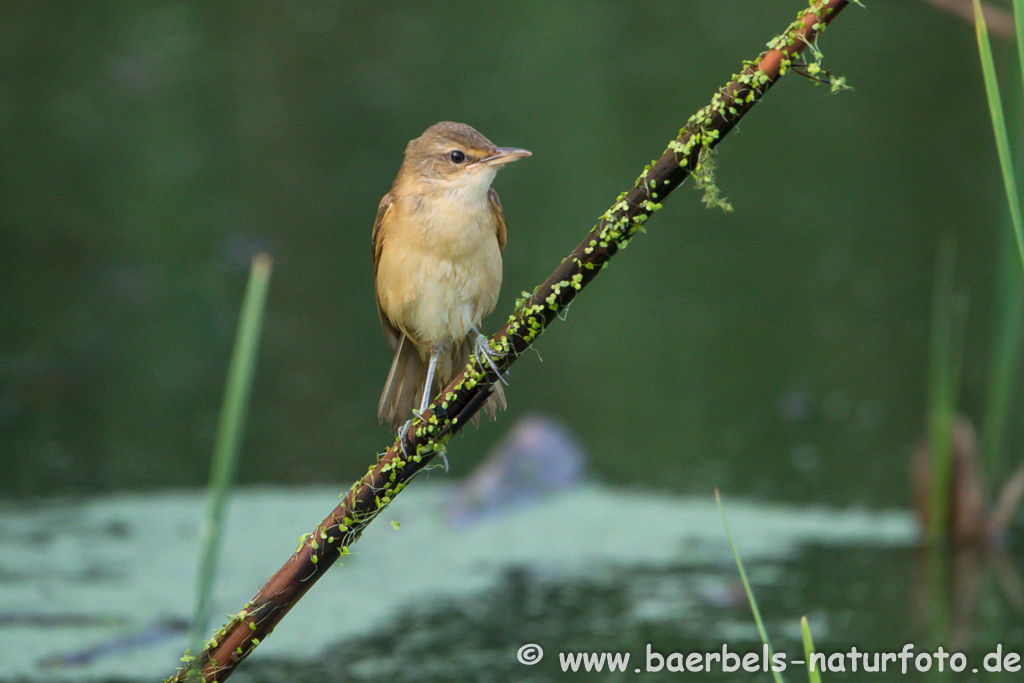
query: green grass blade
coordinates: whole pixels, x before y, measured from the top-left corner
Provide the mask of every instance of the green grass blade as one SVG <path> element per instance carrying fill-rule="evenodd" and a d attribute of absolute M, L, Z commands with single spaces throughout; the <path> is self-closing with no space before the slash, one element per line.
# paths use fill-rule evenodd
<path fill-rule="evenodd" d="M 947 515 L 952 459 L 950 432 L 956 412 L 960 386 L 960 371 L 967 306 L 967 295 L 955 292 L 955 243 L 949 236 L 941 241 L 937 267 L 935 289 L 933 294 L 929 360 L 928 439 L 932 453 L 929 506 L 929 525 L 926 535 L 930 544 L 936 547 L 944 544 L 946 531 L 944 525 Z"/>
<path fill-rule="evenodd" d="M 219 417 L 208 486 L 207 508 L 200 539 L 200 561 L 198 574 L 196 604 L 192 627 L 192 639 L 197 652 L 203 649 L 198 645 L 207 629 L 209 618 L 211 588 L 214 574 L 222 520 L 228 490 L 234 477 L 240 444 L 244 430 L 249 397 L 252 386 L 264 308 L 273 261 L 267 254 L 259 254 L 254 260 L 244 299 L 235 340 L 230 359 L 224 399 Z"/>
<path fill-rule="evenodd" d="M 1015 30 L 1017 45 L 1017 49 L 1021 74 L 1021 82 L 1024 83 L 1024 0 L 1013 0 L 1013 6 Z"/>
<path fill-rule="evenodd" d="M 809 683 L 822 683 L 820 671 L 811 667 L 812 657 L 815 651 L 814 645 L 808 622 L 806 616 L 801 617 L 801 627 L 805 658 L 807 663 Z"/>
<path fill-rule="evenodd" d="M 768 650 L 769 662 L 774 661 L 774 654 L 765 629 L 741 559 L 733 539 L 724 511 L 719 490 L 715 488 L 715 495 L 716 501 L 727 536 L 753 615 L 762 642 Z M 781 674 L 772 667 L 772 674 L 776 683 L 784 683 Z"/>
<path fill-rule="evenodd" d="M 1000 166 L 1021 262 L 1024 268 L 1024 221 L 1014 173 L 1005 118 L 995 70 L 994 60 L 989 42 L 987 29 L 979 0 L 973 0 L 975 15 L 977 36 L 987 97 L 993 124 Z M 1021 14 L 1017 12 L 1016 24 L 1021 24 Z M 1021 43 L 1020 29 L 1018 25 L 1018 48 Z M 1021 3 L 1017 0 L 1014 5 L 1017 11 Z"/>
<path fill-rule="evenodd" d="M 1001 246 L 996 286 L 996 304 L 993 328 L 993 346 L 984 417 L 981 433 L 981 447 L 987 473 L 990 481 L 999 481 L 1002 474 L 997 468 L 1002 451 L 1014 390 L 1019 372 L 1023 338 L 1020 332 L 1024 327 L 1024 279 L 1016 263 L 1016 255 L 1011 252 L 1009 233 L 1005 237 Z"/>

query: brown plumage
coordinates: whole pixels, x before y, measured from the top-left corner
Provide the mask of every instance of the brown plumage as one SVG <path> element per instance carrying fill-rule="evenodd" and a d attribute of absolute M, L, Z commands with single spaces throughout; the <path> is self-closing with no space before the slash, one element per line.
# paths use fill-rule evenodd
<path fill-rule="evenodd" d="M 381 322 L 394 357 L 378 408 L 379 419 L 396 429 L 440 392 L 465 367 L 474 351 L 480 321 L 494 309 L 502 281 L 502 258 L 506 240 L 506 226 L 498 195 L 490 186 L 498 169 L 505 163 L 531 155 L 526 149 L 498 148 L 469 125 L 442 121 L 408 144 L 404 160 L 390 192 L 381 200 L 372 234 L 375 291 Z M 506 407 L 502 387 L 496 384 L 485 408 L 493 418 L 497 407 Z M 436 355 L 436 370 L 427 396 L 423 396 L 431 358 Z"/>

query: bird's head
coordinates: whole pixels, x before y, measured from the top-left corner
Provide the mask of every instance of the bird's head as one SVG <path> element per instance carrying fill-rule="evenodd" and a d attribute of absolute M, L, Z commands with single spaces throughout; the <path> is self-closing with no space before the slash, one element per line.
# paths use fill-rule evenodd
<path fill-rule="evenodd" d="M 530 156 L 531 152 L 525 149 L 496 147 L 493 143 L 473 128 L 465 124 L 450 122 L 440 122 L 430 127 L 419 137 L 408 142 L 399 176 L 399 183 L 416 183 L 429 190 L 437 191 L 458 192 L 484 198 L 497 172 L 504 164 Z"/>

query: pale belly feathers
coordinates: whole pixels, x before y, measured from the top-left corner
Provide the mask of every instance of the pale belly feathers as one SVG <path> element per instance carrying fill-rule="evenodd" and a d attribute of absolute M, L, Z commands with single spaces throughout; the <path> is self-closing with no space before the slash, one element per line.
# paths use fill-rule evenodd
<path fill-rule="evenodd" d="M 462 340 L 495 307 L 502 280 L 502 259 L 488 203 L 485 196 L 481 202 L 472 202 L 470 212 L 465 202 L 444 202 L 427 211 L 421 204 L 414 213 L 419 216 L 434 215 L 435 221 L 417 221 L 417 229 L 404 232 L 402 241 L 390 239 L 383 244 L 377 272 L 377 289 L 383 311 L 396 326 L 418 343 L 435 346 Z M 453 204 L 461 209 L 457 211 L 436 210 Z M 395 206 L 398 211 L 408 211 L 411 206 Z"/>

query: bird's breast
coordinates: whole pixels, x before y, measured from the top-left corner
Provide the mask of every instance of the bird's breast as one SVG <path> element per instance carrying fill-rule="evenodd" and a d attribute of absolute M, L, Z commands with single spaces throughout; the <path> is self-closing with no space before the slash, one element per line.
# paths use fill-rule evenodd
<path fill-rule="evenodd" d="M 462 197 L 426 197 L 420 196 L 398 201 L 382 248 L 377 270 L 376 286 L 381 308 L 391 321 L 417 342 L 434 345 L 464 338 L 495 306 L 502 280 L 502 260 L 496 234 L 495 220 L 488 201 L 468 201 Z"/>

